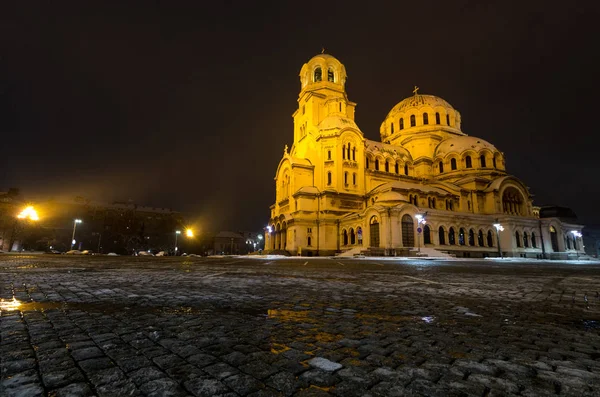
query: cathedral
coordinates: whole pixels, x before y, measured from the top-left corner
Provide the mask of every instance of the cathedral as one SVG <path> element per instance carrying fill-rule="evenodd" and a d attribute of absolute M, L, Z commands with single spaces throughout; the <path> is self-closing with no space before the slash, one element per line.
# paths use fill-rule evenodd
<path fill-rule="evenodd" d="M 405 256 L 447 254 L 459 257 L 480 257 L 503 256 L 542 258 L 567 258 L 582 255 L 581 225 L 566 222 L 558 217 L 540 217 L 540 208 L 533 205 L 531 193 L 523 182 L 507 172 L 503 153 L 486 140 L 465 134 L 461 128 L 461 114 L 442 98 L 421 94 L 416 86 L 412 96 L 402 100 L 390 110 L 380 127 L 380 141 L 367 140 L 354 120 L 356 103 L 350 101 L 345 91 L 346 69 L 336 57 L 323 53 L 309 60 L 300 71 L 301 88 L 298 99 L 298 107 L 293 114 L 294 125 L 293 144 L 285 149 L 275 174 L 276 196 L 265 233 L 266 252 L 284 252 L 306 256 L 333 255 L 348 251 L 370 255 Z"/>

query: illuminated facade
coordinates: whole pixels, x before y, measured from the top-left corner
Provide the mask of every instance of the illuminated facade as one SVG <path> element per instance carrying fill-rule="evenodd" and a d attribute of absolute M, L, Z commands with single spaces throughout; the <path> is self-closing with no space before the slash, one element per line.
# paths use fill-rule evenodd
<path fill-rule="evenodd" d="M 498 256 L 498 240 L 504 256 L 563 257 L 583 253 L 581 225 L 565 223 L 559 218 L 541 218 L 526 185 L 506 171 L 503 153 L 482 139 L 468 135 L 461 130 L 461 114 L 446 101 L 436 96 L 419 94 L 416 87 L 413 95 L 401 101 L 391 109 L 380 128 L 381 142 L 366 139 L 354 120 L 356 103 L 350 101 L 345 91 L 346 73 L 344 65 L 331 55 L 319 54 L 307 62 L 300 71 L 301 89 L 298 100 L 298 109 L 293 113 L 294 127 L 293 143 L 290 150 L 286 147 L 275 175 L 276 195 L 267 229 L 265 249 L 272 252 L 281 250 L 304 255 L 328 255 L 356 248 L 375 254 L 407 255 L 418 246 L 431 255 L 443 251 L 461 256 Z M 504 229 L 497 234 L 494 225 L 500 223 Z M 425 223 L 419 224 L 418 217 L 423 215 Z"/>

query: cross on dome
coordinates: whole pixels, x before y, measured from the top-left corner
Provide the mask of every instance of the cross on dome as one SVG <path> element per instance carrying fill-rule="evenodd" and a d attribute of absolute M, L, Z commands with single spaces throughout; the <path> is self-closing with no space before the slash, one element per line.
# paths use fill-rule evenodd
<path fill-rule="evenodd" d="M 415 84 L 413 92 L 415 96 L 418 95 L 419 86 L 418 88 Z"/>

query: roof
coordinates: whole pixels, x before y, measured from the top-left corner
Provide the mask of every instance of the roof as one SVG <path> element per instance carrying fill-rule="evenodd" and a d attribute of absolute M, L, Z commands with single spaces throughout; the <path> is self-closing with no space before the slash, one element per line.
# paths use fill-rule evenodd
<path fill-rule="evenodd" d="M 410 108 L 416 108 L 424 106 L 436 107 L 440 107 L 440 106 L 445 108 L 454 109 L 448 102 L 441 98 L 433 95 L 424 95 L 418 94 L 404 99 L 394 106 L 390 112 L 390 113 L 394 112 L 405 111 Z"/>
<path fill-rule="evenodd" d="M 442 195 L 447 195 L 452 193 L 442 189 L 424 184 L 413 183 L 404 181 L 393 181 L 378 186 L 371 191 L 371 194 L 378 192 L 381 192 L 385 190 L 399 189 L 402 190 L 417 190 L 426 193 L 436 193 Z"/>
<path fill-rule="evenodd" d="M 352 128 L 361 131 L 357 125 L 354 121 L 349 118 L 340 116 L 328 116 L 321 121 L 317 127 L 321 130 L 332 129 L 338 128 L 339 129 L 348 128 Z"/>
<path fill-rule="evenodd" d="M 411 159 L 410 152 L 405 148 L 401 146 L 393 145 L 381 142 L 370 140 L 365 140 L 365 144 L 367 151 L 372 151 L 376 149 L 383 152 L 385 151 L 390 152 L 394 152 L 398 155 L 402 157 L 407 157 L 405 158 Z"/>
<path fill-rule="evenodd" d="M 478 152 L 483 149 L 487 149 L 493 152 L 498 151 L 492 144 L 480 138 L 469 136 L 459 136 L 447 139 L 438 144 L 434 153 L 434 157 L 440 156 L 444 156 L 450 153 L 462 153 L 468 150 L 473 150 Z"/>

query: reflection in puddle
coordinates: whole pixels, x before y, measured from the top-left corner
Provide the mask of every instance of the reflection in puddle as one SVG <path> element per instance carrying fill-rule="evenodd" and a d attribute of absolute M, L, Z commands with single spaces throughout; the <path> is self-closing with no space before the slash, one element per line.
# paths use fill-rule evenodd
<path fill-rule="evenodd" d="M 283 321 L 301 321 L 305 320 L 308 316 L 309 312 L 307 311 L 302 311 L 282 310 L 268 309 L 268 317 L 270 318 L 277 319 Z"/>
<path fill-rule="evenodd" d="M 276 354 L 280 354 L 286 351 L 291 350 L 291 348 L 283 344 L 273 343 L 271 349 L 271 353 Z"/>
<path fill-rule="evenodd" d="M 11 311 L 18 310 L 22 303 L 14 298 L 12 299 L 14 300 L 8 300 L 0 299 L 0 311 Z"/>

